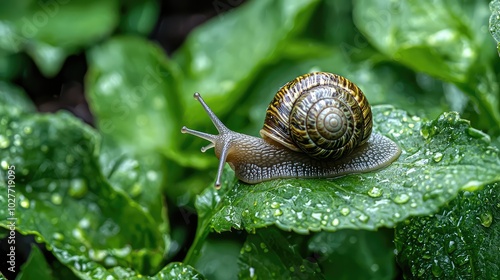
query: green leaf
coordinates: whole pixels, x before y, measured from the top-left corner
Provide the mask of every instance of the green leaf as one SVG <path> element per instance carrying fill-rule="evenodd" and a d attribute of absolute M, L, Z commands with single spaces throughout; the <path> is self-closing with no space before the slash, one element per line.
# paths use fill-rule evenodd
<path fill-rule="evenodd" d="M 371 43 L 384 53 L 388 55 L 418 71 L 422 71 L 446 80 L 466 82 L 470 66 L 475 64 L 482 51 L 481 47 L 488 38 L 486 32 L 480 31 L 489 13 L 487 7 L 484 2 L 472 1 L 452 1 L 442 0 L 431 3 L 420 1 L 404 1 L 396 2 L 356 0 L 354 7 L 354 21 Z"/>
<path fill-rule="evenodd" d="M 238 262 L 238 258 L 240 254 L 241 244 L 239 240 L 235 241 L 228 234 L 227 238 L 219 236 L 214 236 L 203 243 L 203 246 L 200 252 L 200 257 L 194 266 L 199 271 L 206 277 L 209 279 L 234 279 L 237 274 L 238 276 L 239 269 Z"/>
<path fill-rule="evenodd" d="M 396 237 L 395 241 L 398 252 L 397 259 L 407 278 L 417 278 L 422 279 L 426 278 L 457 279 L 499 279 L 500 272 L 500 184 L 491 184 L 478 191 L 472 192 L 467 191 L 459 193 L 458 197 L 453 200 L 434 215 L 425 217 L 414 217 L 404 222 L 396 228 Z"/>
<path fill-rule="evenodd" d="M 430 3 L 422 1 L 402 1 L 396 2 L 359 0 L 355 2 L 353 13 L 356 25 L 373 45 L 382 53 L 417 72 L 423 72 L 448 82 L 452 82 L 468 96 L 483 116 L 476 120 L 479 124 L 479 128 L 491 130 L 496 134 L 500 133 L 500 96 L 498 79 L 492 66 L 496 58 L 486 24 L 489 13 L 487 4 L 483 1 L 459 1 L 441 0 Z"/>
<path fill-rule="evenodd" d="M 196 29 L 191 33 L 184 44 L 174 55 L 173 59 L 180 65 L 184 78 L 181 85 L 181 99 L 186 112 L 183 119 L 189 119 L 191 123 L 198 123 L 205 118 L 199 105 L 191 101 L 194 92 L 200 92 L 209 104 L 220 104 L 220 111 L 226 112 L 236 104 L 246 88 L 250 86 L 250 82 L 260 68 L 273 61 L 282 48 L 286 46 L 287 39 L 302 29 L 314 8 L 318 4 L 319 0 L 303 0 L 291 2 L 283 0 L 277 1 L 251 1 L 232 11 L 212 20 Z"/>
<path fill-rule="evenodd" d="M 411 117 L 403 111 L 387 106 L 373 106 L 374 131 L 395 139 L 403 151 L 399 159 L 387 168 L 375 172 L 350 175 L 335 179 L 280 179 L 252 185 L 226 180 L 223 184 L 223 189 L 217 193 L 213 188 L 207 189 L 197 200 L 197 209 L 201 220 L 201 225 L 218 232 L 234 229 L 244 229 L 251 232 L 258 228 L 275 225 L 284 230 L 291 230 L 301 233 L 323 230 L 332 231 L 347 228 L 372 230 L 381 227 L 391 227 L 411 216 L 433 213 L 448 201 L 454 198 L 459 190 L 473 190 L 490 183 L 500 181 L 500 161 L 498 150 L 489 145 L 489 137 L 481 132 L 472 128 L 468 121 L 459 118 L 457 113 L 444 113 L 438 119 L 428 122 L 423 122 L 417 117 Z"/>
<path fill-rule="evenodd" d="M 115 27 L 118 21 L 119 6 L 117 0 L 93 1 L 74 0 L 70 1 L 43 1 L 27 0 L 14 3 L 2 2 L 0 8 L 0 48 L 13 52 L 24 51 L 28 52 L 42 72 L 48 77 L 53 76 L 59 71 L 66 57 L 92 42 L 110 33 Z M 71 23 L 71 28 L 68 28 L 68 23 Z"/>
<path fill-rule="evenodd" d="M 116 37 L 99 46 L 94 47 L 89 53 L 89 71 L 86 81 L 90 105 L 97 119 L 97 125 L 102 135 L 129 151 L 140 153 L 162 152 L 170 158 L 182 161 L 182 157 L 178 157 L 175 153 L 178 148 L 178 138 L 171 135 L 180 135 L 179 104 L 176 98 L 177 91 L 176 84 L 176 70 L 166 57 L 163 51 L 156 45 L 138 37 Z"/>
<path fill-rule="evenodd" d="M 326 279 L 394 279 L 395 275 L 394 246 L 391 239 L 392 235 L 388 234 L 388 230 L 384 230 L 375 232 L 355 230 L 342 230 L 337 232 L 321 232 L 312 236 L 308 243 L 308 249 L 314 253 L 309 259 L 318 263 Z"/>
<path fill-rule="evenodd" d="M 12 221 L 7 218 L 15 218 L 16 230 L 23 234 L 34 234 L 37 242 L 46 243 L 48 249 L 64 264 L 71 268 L 80 277 L 100 276 L 105 277 L 112 274 L 106 267 L 122 266 L 134 269 L 142 273 L 152 273 L 156 272 L 165 252 L 164 236 L 159 232 L 155 221 L 142 208 L 121 191 L 114 189 L 102 175 L 98 161 L 98 150 L 99 138 L 95 131 L 65 112 L 52 115 L 25 114 L 18 116 L 4 116 L 0 125 L 0 135 L 5 140 L 0 148 L 0 177 L 7 178 L 7 173 L 15 171 L 15 180 L 8 184 L 15 183 L 15 209 L 0 208 L 0 226 L 8 227 Z M 7 205 L 6 196 L 1 196 L 2 204 Z M 0 183 L 3 187 L 7 187 L 7 182 L 3 178 Z"/>
<path fill-rule="evenodd" d="M 498 44 L 500 44 L 500 0 L 492 0 L 489 5 L 491 13 L 491 15 L 489 21 L 489 29 L 491 34 L 497 43 Z M 500 48 L 499 51 L 500 53 Z"/>
<path fill-rule="evenodd" d="M 300 248 L 302 243 L 304 243 L 304 237 L 302 236 L 284 232 L 273 227 L 256 231 L 256 234 L 249 234 L 241 250 L 240 257 L 240 269 L 239 278 L 244 279 L 324 279 L 317 264 L 312 262 L 301 256 Z"/>
<path fill-rule="evenodd" d="M 120 21 L 120 27 L 124 32 L 129 33 L 137 33 L 142 34 L 146 36 L 151 32 L 158 20 L 158 16 L 161 10 L 159 2 L 154 0 L 127 0 L 125 1 L 121 1 L 124 7 L 122 8 L 123 14 Z"/>
<path fill-rule="evenodd" d="M 9 115 L 20 115 L 24 113 L 28 113 L 37 111 L 35 107 L 26 94 L 22 89 L 14 85 L 4 82 L 0 81 L 0 116 Z"/>
<path fill-rule="evenodd" d="M 52 271 L 40 249 L 36 245 L 32 245 L 31 249 L 31 253 L 27 261 L 21 266 L 21 270 L 19 274 L 16 279 L 20 280 L 41 279 L 54 279 L 53 274 L 52 276 Z"/>

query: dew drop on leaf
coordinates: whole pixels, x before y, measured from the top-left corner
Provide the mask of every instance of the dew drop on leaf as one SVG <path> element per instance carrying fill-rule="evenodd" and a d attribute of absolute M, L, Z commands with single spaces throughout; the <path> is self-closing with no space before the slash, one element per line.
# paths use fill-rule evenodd
<path fill-rule="evenodd" d="M 76 198 L 80 198 L 84 197 L 88 190 L 88 187 L 86 181 L 83 179 L 73 179 L 70 184 L 70 187 L 68 192 L 71 197 Z"/>
<path fill-rule="evenodd" d="M 439 266 L 436 260 L 435 260 L 433 264 L 432 265 L 431 270 L 432 274 L 436 277 L 440 277 L 443 273 L 443 269 Z"/>
<path fill-rule="evenodd" d="M 490 226 L 492 223 L 493 218 L 491 213 L 489 212 L 485 212 L 480 214 L 480 218 L 481 224 L 485 227 L 490 227 Z"/>
<path fill-rule="evenodd" d="M 433 159 L 435 163 L 436 161 L 436 163 L 441 161 L 443 157 L 443 154 L 439 152 L 438 152 L 434 154 Z"/>
<path fill-rule="evenodd" d="M 243 248 L 246 252 L 251 252 L 252 250 L 251 246 L 249 244 L 245 244 Z"/>
<path fill-rule="evenodd" d="M 62 202 L 62 196 L 60 194 L 56 193 L 55 193 L 51 195 L 51 202 L 56 205 L 60 205 Z"/>
<path fill-rule="evenodd" d="M 368 194 L 369 196 L 374 198 L 379 197 L 382 195 L 382 189 L 377 187 L 372 187 L 368 192 Z"/>
<path fill-rule="evenodd" d="M 64 240 L 64 235 L 58 232 L 54 232 L 56 233 L 53 233 L 52 237 L 56 240 L 60 241 Z"/>
<path fill-rule="evenodd" d="M 281 209 L 276 209 L 273 214 L 275 216 L 281 216 L 283 213 Z"/>
<path fill-rule="evenodd" d="M 340 211 L 340 212 L 343 216 L 347 216 L 350 212 L 350 209 L 346 207 L 343 207 Z"/>
<path fill-rule="evenodd" d="M 359 216 L 358 215 L 358 219 L 362 222 L 364 223 L 368 222 L 369 218 L 370 217 L 364 214 L 363 214 Z"/>
<path fill-rule="evenodd" d="M 86 218 L 82 218 L 79 222 L 78 224 L 80 228 L 85 229 L 89 227 L 90 225 L 90 221 Z"/>
<path fill-rule="evenodd" d="M 10 143 L 9 139 L 3 135 L 0 135 L 0 149 L 4 149 L 9 147 Z"/>
<path fill-rule="evenodd" d="M 395 202 L 399 204 L 403 204 L 409 201 L 410 197 L 409 195 L 405 194 L 401 194 L 399 195 L 394 198 L 394 202 Z"/>
<path fill-rule="evenodd" d="M 334 226 L 338 226 L 339 224 L 340 223 L 338 218 L 336 218 L 332 221 L 332 225 Z"/>
<path fill-rule="evenodd" d="M 271 204 L 271 208 L 275 209 L 280 207 L 280 203 L 278 202 L 272 202 Z"/>
<path fill-rule="evenodd" d="M 28 126 L 27 126 L 23 128 L 24 133 L 27 135 L 31 134 L 32 132 L 32 127 Z"/>
<path fill-rule="evenodd" d="M 8 161 L 3 160 L 0 162 L 0 166 L 5 170 L 7 170 L 9 166 L 10 165 L 6 162 Z"/>
<path fill-rule="evenodd" d="M 26 209 L 30 207 L 30 203 L 29 199 L 28 199 L 25 197 L 21 195 L 20 198 L 20 205 L 21 207 Z"/>
<path fill-rule="evenodd" d="M 314 219 L 319 220 L 321 220 L 322 214 L 320 213 L 312 213 L 311 215 Z"/>
<path fill-rule="evenodd" d="M 456 242 L 452 240 L 450 240 L 448 244 L 447 252 L 450 254 L 456 250 L 457 248 Z"/>

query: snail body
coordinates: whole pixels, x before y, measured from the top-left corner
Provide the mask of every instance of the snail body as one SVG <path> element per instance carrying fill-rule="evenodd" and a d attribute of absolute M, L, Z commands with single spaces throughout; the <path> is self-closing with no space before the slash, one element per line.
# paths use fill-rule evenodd
<path fill-rule="evenodd" d="M 220 159 L 215 185 L 219 189 L 221 174 L 226 161 L 241 181 L 252 184 L 279 178 L 317 178 L 336 177 L 352 173 L 359 173 L 373 171 L 387 166 L 397 159 L 401 152 L 397 144 L 380 134 L 372 133 L 372 116 L 369 104 L 361 90 L 353 83 L 341 76 L 324 72 L 316 72 L 301 76 L 285 84 L 277 93 L 267 109 L 264 126 L 260 132 L 262 138 L 255 137 L 231 131 L 214 114 L 198 93 L 193 95 L 202 105 L 220 134 L 214 135 L 193 130 L 183 127 L 181 131 L 197 136 L 211 142 L 208 146 L 202 148 L 202 153 L 214 146 L 216 156 Z"/>

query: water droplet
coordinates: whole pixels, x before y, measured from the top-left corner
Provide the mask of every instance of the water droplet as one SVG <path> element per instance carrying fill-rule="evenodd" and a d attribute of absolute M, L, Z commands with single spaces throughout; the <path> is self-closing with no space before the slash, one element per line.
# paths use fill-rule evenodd
<path fill-rule="evenodd" d="M 4 135 L 0 135 L 0 149 L 4 149 L 9 147 L 10 144 L 10 140 L 6 137 Z"/>
<path fill-rule="evenodd" d="M 320 213 L 312 213 L 311 215 L 314 219 L 319 220 L 321 220 L 322 214 Z"/>
<path fill-rule="evenodd" d="M 73 179 L 70 184 L 70 187 L 68 192 L 71 197 L 76 198 L 78 199 L 84 197 L 88 190 L 88 187 L 86 181 L 83 179 Z"/>
<path fill-rule="evenodd" d="M 332 221 L 332 225 L 334 226 L 338 226 L 340 222 L 338 218 L 336 218 Z"/>
<path fill-rule="evenodd" d="M 83 218 L 79 221 L 78 225 L 80 228 L 85 229 L 89 227 L 90 226 L 90 222 L 87 218 Z"/>
<path fill-rule="evenodd" d="M 83 239 L 84 234 L 83 232 L 80 228 L 76 228 L 72 230 L 72 234 L 74 238 L 75 237 L 78 240 L 83 240 L 84 238 Z"/>
<path fill-rule="evenodd" d="M 60 241 L 64 240 L 64 235 L 58 232 L 54 232 L 56 233 L 53 233 L 52 237 L 56 240 Z"/>
<path fill-rule="evenodd" d="M 443 270 L 438 264 L 436 260 L 435 260 L 433 264 L 432 265 L 431 270 L 432 274 L 436 277 L 440 277 L 442 275 L 443 271 Z"/>
<path fill-rule="evenodd" d="M 441 161 L 443 157 L 443 154 L 439 152 L 438 152 L 434 154 L 433 159 L 435 163 L 436 161 L 436 163 Z"/>
<path fill-rule="evenodd" d="M 492 223 L 493 218 L 491 213 L 489 212 L 485 212 L 480 214 L 480 218 L 481 224 L 485 227 L 490 227 L 490 226 Z"/>
<path fill-rule="evenodd" d="M 151 171 L 151 170 L 147 172 L 146 176 L 149 181 L 154 181 L 158 180 L 158 173 L 154 171 Z"/>
<path fill-rule="evenodd" d="M 340 212 L 343 216 L 347 216 L 350 212 L 350 209 L 346 207 L 345 207 L 341 209 Z"/>
<path fill-rule="evenodd" d="M 251 246 L 249 244 L 245 244 L 243 248 L 245 250 L 243 251 L 249 252 L 253 251 L 252 250 Z"/>
<path fill-rule="evenodd" d="M 100 262 L 107 256 L 107 252 L 103 250 L 89 249 L 88 254 L 90 258 L 91 259 L 95 261 Z"/>
<path fill-rule="evenodd" d="M 451 240 L 450 240 L 448 244 L 447 252 L 450 254 L 456 250 L 457 249 L 457 245 L 455 241 Z"/>
<path fill-rule="evenodd" d="M 124 258 L 128 256 L 131 253 L 132 249 L 130 245 L 126 245 L 125 247 L 113 249 L 112 251 L 114 255 L 120 257 L 120 258 Z"/>
<path fill-rule="evenodd" d="M 364 214 L 360 214 L 362 215 L 358 216 L 358 218 L 361 222 L 365 223 L 369 220 L 369 216 L 368 216 Z"/>
<path fill-rule="evenodd" d="M 276 202 L 272 202 L 271 204 L 271 208 L 275 209 L 280 207 L 280 203 Z"/>
<path fill-rule="evenodd" d="M 394 202 L 398 203 L 399 204 L 403 204 L 409 201 L 410 197 L 409 195 L 405 194 L 402 194 L 398 195 L 395 199 L 394 197 Z"/>
<path fill-rule="evenodd" d="M 20 197 L 20 206 L 26 209 L 30 207 L 30 203 L 29 199 L 28 199 L 22 195 Z"/>
<path fill-rule="evenodd" d="M 112 267 L 117 265 L 117 261 L 115 257 L 111 256 L 107 256 L 104 261 L 104 264 L 109 267 Z"/>
<path fill-rule="evenodd" d="M 23 128 L 24 133 L 28 135 L 32 133 L 32 127 L 28 126 L 27 126 Z"/>
<path fill-rule="evenodd" d="M 371 188 L 368 192 L 368 195 L 375 198 L 378 197 L 380 197 L 382 194 L 382 189 L 377 187 L 375 187 Z"/>
<path fill-rule="evenodd" d="M 410 207 L 415 208 L 417 207 L 417 203 L 416 202 L 412 202 L 410 205 Z"/>
<path fill-rule="evenodd" d="M 5 170 L 7 170 L 9 166 L 10 165 L 6 162 L 8 161 L 2 160 L 0 163 L 1 167 Z"/>
<path fill-rule="evenodd" d="M 281 209 L 276 209 L 273 214 L 275 216 L 281 216 L 283 213 Z"/>
<path fill-rule="evenodd" d="M 395 219 L 396 218 L 400 218 L 401 217 L 400 213 L 396 212 L 394 214 Z"/>
<path fill-rule="evenodd" d="M 51 202 L 56 205 L 60 205 L 62 202 L 62 196 L 60 195 L 61 194 L 56 193 L 52 194 L 51 198 Z"/>

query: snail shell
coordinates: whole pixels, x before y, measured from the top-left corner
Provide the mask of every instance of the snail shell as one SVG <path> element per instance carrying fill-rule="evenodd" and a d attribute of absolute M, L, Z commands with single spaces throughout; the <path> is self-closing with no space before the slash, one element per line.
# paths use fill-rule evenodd
<path fill-rule="evenodd" d="M 372 130 L 372 116 L 371 109 L 363 93 L 356 85 L 345 78 L 331 73 L 320 72 L 303 75 L 284 85 L 277 93 L 267 109 L 264 126 L 260 133 L 263 138 L 277 142 L 293 151 L 302 151 L 314 158 L 320 159 L 324 158 L 337 159 L 344 155 L 351 153 L 354 149 L 367 142 Z"/>
<path fill-rule="evenodd" d="M 238 178 L 247 183 L 255 183 L 278 178 L 313 178 L 336 177 L 352 173 L 370 172 L 387 166 L 399 157 L 401 151 L 396 143 L 380 134 L 372 134 L 372 116 L 369 104 L 361 90 L 354 84 L 345 78 L 334 74 L 323 72 L 316 72 L 301 76 L 286 84 L 279 90 L 267 110 L 264 126 L 260 133 L 262 138 L 242 134 L 229 130 L 214 114 L 198 93 L 193 95 L 201 104 L 218 130 L 218 136 L 183 127 L 181 132 L 197 136 L 211 142 L 208 146 L 202 148 L 202 153 L 214 146 L 216 156 L 220 159 L 215 186 L 219 189 L 221 175 L 225 162 L 228 162 Z"/>

